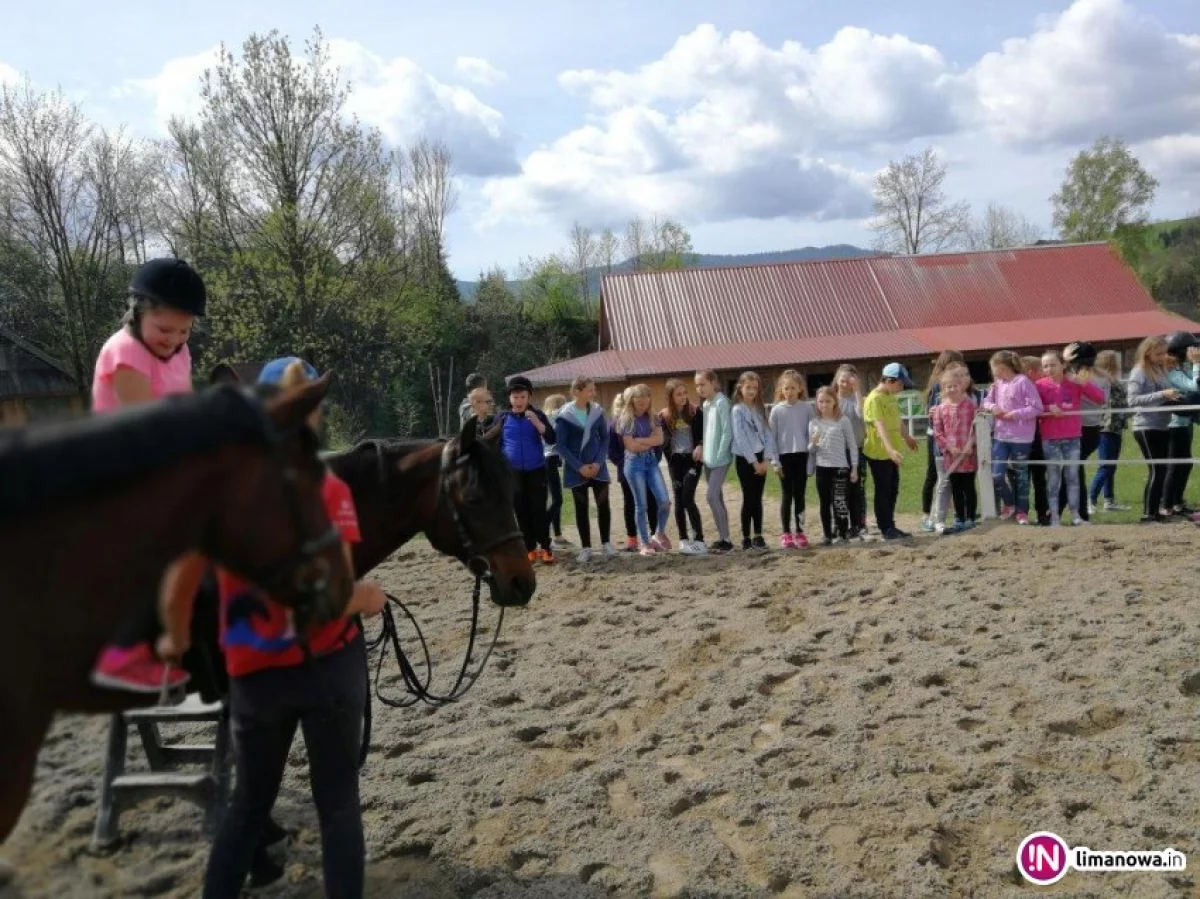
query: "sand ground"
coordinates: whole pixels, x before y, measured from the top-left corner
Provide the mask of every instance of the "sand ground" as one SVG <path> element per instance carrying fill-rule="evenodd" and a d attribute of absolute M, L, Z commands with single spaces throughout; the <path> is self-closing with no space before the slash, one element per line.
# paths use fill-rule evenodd
<path fill-rule="evenodd" d="M 1012 860 L 1023 835 L 1051 829 L 1073 845 L 1117 849 L 1179 849 L 1200 864 L 1200 590 L 1200 531 L 1189 525 L 1048 530 L 999 524 L 952 538 L 715 558 L 630 557 L 580 567 L 568 558 L 539 572 L 539 593 L 529 608 L 508 612 L 489 670 L 462 703 L 442 710 L 376 710 L 372 756 L 362 777 L 371 897 L 808 897 L 1029 896 Z M 195 807 L 164 799 L 145 802 L 122 818 L 125 846 L 107 859 L 87 855 L 107 723 L 73 716 L 58 721 L 41 757 L 34 799 L 4 851 L 18 872 L 1 897 L 197 896 L 207 853 Z M 469 581 L 464 571 L 420 543 L 397 555 L 376 573 L 391 591 L 408 597 L 431 638 L 441 685 L 451 677 L 467 632 Z M 301 741 L 297 740 L 278 807 L 280 819 L 295 830 L 283 883 L 260 892 L 265 897 L 320 897 L 319 849 Z M 1069 896 L 1200 897 L 1190 866 L 1185 874 L 1070 874 L 1046 894 Z M 778 534 L 774 508 L 767 508 L 767 534 Z"/>

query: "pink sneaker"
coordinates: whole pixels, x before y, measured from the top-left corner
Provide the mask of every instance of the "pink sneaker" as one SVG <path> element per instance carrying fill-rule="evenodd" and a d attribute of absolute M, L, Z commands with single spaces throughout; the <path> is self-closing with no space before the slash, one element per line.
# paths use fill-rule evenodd
<path fill-rule="evenodd" d="M 809 543 L 804 533 L 797 533 L 793 539 L 793 547 L 800 549 L 805 549 L 809 548 Z"/>
<path fill-rule="evenodd" d="M 643 544 L 638 551 L 641 556 L 654 556 L 657 552 L 651 544 Z"/>
<path fill-rule="evenodd" d="M 663 552 L 669 552 L 671 549 L 671 542 L 668 536 L 663 532 L 651 538 L 651 543 L 656 550 Z"/>
<path fill-rule="evenodd" d="M 793 536 L 790 532 L 786 532 L 780 535 L 780 548 L 787 549 L 795 548 L 796 544 Z"/>
<path fill-rule="evenodd" d="M 105 648 L 91 677 L 91 682 L 98 686 L 143 694 L 158 694 L 165 689 L 169 691 L 181 687 L 189 681 L 190 677 L 187 672 L 177 668 L 170 668 L 158 658 L 148 643 L 143 643 L 131 648 L 111 646 Z"/>
<path fill-rule="evenodd" d="M 1016 512 L 1015 506 L 1006 505 L 1002 507 L 1000 518 L 1003 520 L 1007 520 L 1013 518 Z"/>
<path fill-rule="evenodd" d="M 1018 512 L 1015 517 L 1018 525 L 1029 525 L 1029 520 L 1027 514 L 1023 512 Z"/>

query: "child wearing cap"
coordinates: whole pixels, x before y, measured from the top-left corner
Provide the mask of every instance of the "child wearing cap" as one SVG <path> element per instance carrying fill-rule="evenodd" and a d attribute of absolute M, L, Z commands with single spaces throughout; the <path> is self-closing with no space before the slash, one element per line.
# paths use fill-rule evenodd
<path fill-rule="evenodd" d="M 548 483 L 544 446 L 556 444 L 555 429 L 543 412 L 532 405 L 532 384 L 526 377 L 517 375 L 508 380 L 509 409 L 499 413 L 490 433 L 499 433 L 502 452 L 516 475 L 516 490 L 514 496 L 515 514 L 524 537 L 529 560 L 550 564 L 555 561 L 551 546 L 548 509 Z"/>
<path fill-rule="evenodd" d="M 915 386 L 906 368 L 899 363 L 893 362 L 884 367 L 881 381 L 868 396 L 863 405 L 863 417 L 867 431 L 863 451 L 875 482 L 874 507 L 878 527 L 885 540 L 901 539 L 911 536 L 896 527 L 894 515 L 899 491 L 900 468 L 904 457 L 899 447 L 901 441 L 913 452 L 918 446 L 903 424 L 896 395 Z"/>

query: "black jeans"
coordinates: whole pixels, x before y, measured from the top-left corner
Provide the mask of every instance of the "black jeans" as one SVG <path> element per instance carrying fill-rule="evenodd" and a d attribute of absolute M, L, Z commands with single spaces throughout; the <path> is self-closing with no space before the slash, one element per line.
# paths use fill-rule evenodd
<path fill-rule="evenodd" d="M 622 492 L 623 506 L 623 515 L 627 538 L 633 540 L 638 538 L 635 500 L 631 487 L 622 471 L 618 478 Z M 657 502 L 652 492 L 647 490 L 647 516 L 651 533 L 655 533 L 657 526 Z"/>
<path fill-rule="evenodd" d="M 1046 465 L 1030 465 L 1029 469 L 1033 496 L 1033 507 L 1039 523 L 1048 523 L 1050 518 Z M 1045 457 L 1041 441 L 1040 428 L 1035 428 L 1035 436 L 1031 446 L 1029 459 L 1044 461 Z M 1059 505 L 1060 509 L 1066 507 L 1064 503 Z"/>
<path fill-rule="evenodd" d="M 689 540 L 688 531 L 689 521 L 696 540 L 703 541 L 703 532 L 699 509 L 695 497 L 700 477 L 702 464 L 694 461 L 690 453 L 671 453 L 668 457 L 668 469 L 672 483 L 674 502 L 674 514 L 681 541 Z"/>
<path fill-rule="evenodd" d="M 743 539 L 762 536 L 763 528 L 763 495 L 765 490 L 766 476 L 756 474 L 750 464 L 742 456 L 735 456 L 736 471 L 742 493 L 741 526 Z"/>
<path fill-rule="evenodd" d="M 235 788 L 211 852 L 205 876 L 204 899 L 235 899 L 241 894 L 263 828 L 275 803 L 297 726 L 301 728 L 307 749 L 313 797 L 320 821 L 325 894 L 332 899 L 360 899 L 364 889 L 365 849 L 359 791 L 358 756 L 366 692 L 366 652 L 361 634 L 350 646 L 298 666 L 270 669 L 231 679 L 231 709 L 236 777 Z"/>
<path fill-rule="evenodd" d="M 547 457 L 547 480 L 549 495 L 548 522 L 554 537 L 562 537 L 561 513 L 563 502 L 563 489 L 561 475 L 562 462 L 560 457 L 556 456 Z"/>
<path fill-rule="evenodd" d="M 582 548 L 591 548 L 591 534 L 589 512 L 589 489 L 595 494 L 601 545 L 611 541 L 611 508 L 609 500 L 609 483 L 600 481 L 590 480 L 571 488 L 575 509 L 576 526 L 579 533 Z"/>
<path fill-rule="evenodd" d="M 949 475 L 951 492 L 956 519 L 962 521 L 975 520 L 977 511 L 977 497 L 976 476 L 974 472 L 954 472 Z"/>
<path fill-rule="evenodd" d="M 900 467 L 889 459 L 881 460 L 869 458 L 868 463 L 875 483 L 874 494 L 874 510 L 878 528 L 882 533 L 895 528 L 895 510 L 898 498 L 900 474 Z"/>
<path fill-rule="evenodd" d="M 1183 506 L 1187 484 L 1192 468 L 1192 463 L 1183 463 L 1168 466 L 1164 488 L 1163 504 L 1169 511 Z M 1189 426 L 1169 428 L 1168 453 L 1167 458 L 1192 458 L 1193 426 Z"/>
<path fill-rule="evenodd" d="M 924 517 L 929 520 L 932 516 L 932 504 L 937 481 L 936 458 L 939 452 L 931 433 L 926 438 L 927 450 L 927 464 L 925 478 L 922 487 L 922 509 Z"/>
<path fill-rule="evenodd" d="M 852 529 L 865 529 L 867 525 L 867 513 L 866 484 L 868 477 L 869 467 L 862 452 L 862 446 L 858 446 L 859 475 L 858 482 L 850 484 L 849 493 L 849 500 Z"/>
<path fill-rule="evenodd" d="M 840 469 L 818 466 L 815 471 L 815 477 L 820 506 L 820 515 L 824 536 L 831 540 L 835 535 L 844 539 L 858 527 L 851 510 L 851 499 L 853 487 L 849 480 L 849 469 Z"/>
<path fill-rule="evenodd" d="M 781 502 L 781 516 L 783 533 L 803 533 L 802 518 L 805 510 L 808 473 L 808 453 L 786 453 L 780 455 L 782 497 Z M 795 527 L 792 523 L 793 513 L 795 517 Z"/>
<path fill-rule="evenodd" d="M 1083 461 L 1098 449 L 1100 438 L 1100 426 L 1083 426 L 1081 434 L 1080 455 L 1080 462 L 1077 466 L 1081 493 L 1079 515 L 1084 520 L 1090 520 L 1086 490 L 1087 481 Z M 1059 508 L 1064 509 L 1068 508 L 1067 499 L 1067 486 L 1065 476 L 1059 491 Z"/>
<path fill-rule="evenodd" d="M 550 547 L 549 526 L 547 511 L 547 470 L 543 467 L 531 471 L 515 472 L 516 486 L 514 497 L 514 507 L 518 525 L 524 536 L 527 551 L 531 551 L 539 547 L 548 551 Z"/>
<path fill-rule="evenodd" d="M 1167 465 L 1150 465 L 1148 469 L 1147 478 L 1143 496 L 1143 517 L 1151 518 L 1159 516 L 1161 512 L 1167 471 Z M 1145 459 L 1150 460 L 1169 458 L 1169 430 L 1134 430 L 1134 438 Z"/>

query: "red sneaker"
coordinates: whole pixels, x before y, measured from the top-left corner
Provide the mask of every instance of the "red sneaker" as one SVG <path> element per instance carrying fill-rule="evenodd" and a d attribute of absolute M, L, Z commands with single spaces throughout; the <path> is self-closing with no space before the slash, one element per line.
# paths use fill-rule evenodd
<path fill-rule="evenodd" d="M 187 672 L 167 665 L 158 658 L 147 642 L 131 648 L 111 646 L 105 648 L 91 677 L 91 681 L 98 686 L 143 694 L 157 694 L 165 690 L 172 691 L 186 684 L 190 678 Z"/>
<path fill-rule="evenodd" d="M 795 548 L 804 549 L 809 548 L 809 542 L 805 534 L 799 533 L 793 536 L 793 544 Z"/>

